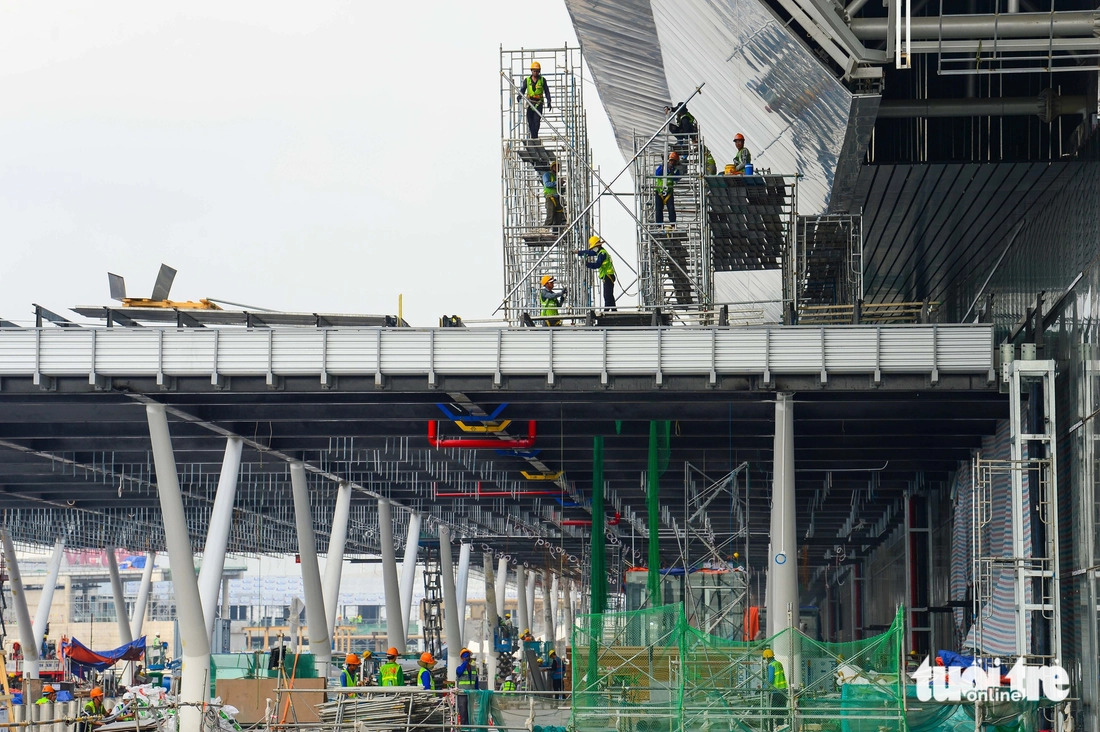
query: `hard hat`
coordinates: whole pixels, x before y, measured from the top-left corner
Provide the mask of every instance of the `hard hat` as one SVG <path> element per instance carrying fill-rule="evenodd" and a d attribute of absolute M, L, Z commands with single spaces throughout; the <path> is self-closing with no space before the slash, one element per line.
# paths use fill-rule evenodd
<path fill-rule="evenodd" d="M 460 653 L 460 658 L 467 658 L 471 656 L 472 654 L 470 650 L 465 648 L 463 648 Z"/>
<path fill-rule="evenodd" d="M 556 650 L 552 649 L 549 651 L 549 655 L 552 656 L 556 656 Z"/>
<path fill-rule="evenodd" d="M 556 160 L 554 160 L 550 162 L 549 167 L 555 169 L 559 167 L 559 162 Z"/>
<path fill-rule="evenodd" d="M 362 658 L 365 659 L 363 660 L 372 658 L 372 653 L 373 652 L 368 649 L 363 653 Z"/>
<path fill-rule="evenodd" d="M 89 696 L 92 698 L 101 698 L 105 695 L 101 687 L 95 687 L 90 691 Z"/>
<path fill-rule="evenodd" d="M 529 633 L 531 632 L 529 628 L 525 628 L 523 631 L 523 635 L 531 634 Z"/>
<path fill-rule="evenodd" d="M 550 275 L 544 275 L 541 279 L 541 285 L 545 287 L 550 283 L 554 281 L 554 277 Z"/>
<path fill-rule="evenodd" d="M 537 61 L 532 61 L 530 68 L 532 70 L 540 70 L 541 72 L 541 66 L 539 62 Z"/>
<path fill-rule="evenodd" d="M 738 132 L 740 133 L 736 133 L 733 139 L 737 142 L 737 140 L 744 141 L 745 139 L 742 133 Z"/>
<path fill-rule="evenodd" d="M 345 665 L 359 665 L 360 661 L 359 657 L 353 653 L 348 653 L 345 659 Z"/>
<path fill-rule="evenodd" d="M 56 691 L 51 684 L 45 684 L 42 689 L 42 693 L 45 694 L 56 693 Z"/>
<path fill-rule="evenodd" d="M 681 159 L 678 153 L 674 151 L 673 151 L 669 153 L 669 160 L 674 161 L 672 162 L 677 162 Z"/>
<path fill-rule="evenodd" d="M 772 650 L 767 648 L 765 649 L 764 649 L 762 654 L 764 658 L 774 658 L 774 654 Z"/>
<path fill-rule="evenodd" d="M 915 650 L 910 650 L 908 655 L 915 658 L 919 655 L 917 651 L 914 649 Z"/>
<path fill-rule="evenodd" d="M 588 242 L 590 247 L 594 247 L 603 242 L 602 238 L 598 235 L 594 235 L 589 238 Z"/>
<path fill-rule="evenodd" d="M 392 656 L 396 656 L 400 654 L 396 648 L 397 647 L 390 647 L 387 651 L 387 655 Z"/>
<path fill-rule="evenodd" d="M 419 660 L 422 663 L 430 665 L 434 665 L 436 662 L 434 658 L 431 653 L 426 651 L 422 653 Z"/>
<path fill-rule="evenodd" d="M 511 618 L 511 614 L 510 613 L 506 613 L 505 616 L 506 619 L 510 619 Z"/>

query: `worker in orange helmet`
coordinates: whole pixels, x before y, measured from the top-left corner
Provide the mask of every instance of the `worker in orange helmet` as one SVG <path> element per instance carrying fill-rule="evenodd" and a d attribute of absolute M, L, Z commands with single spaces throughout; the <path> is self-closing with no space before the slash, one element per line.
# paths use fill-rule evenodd
<path fill-rule="evenodd" d="M 673 151 L 668 154 L 668 160 L 662 165 L 657 166 L 655 171 L 656 181 L 655 187 L 656 193 L 655 203 L 656 211 L 656 223 L 660 224 L 664 222 L 664 209 L 667 207 L 669 223 L 676 223 L 676 214 L 674 200 L 674 185 L 683 172 L 679 165 L 680 157 L 677 152 Z"/>
<path fill-rule="evenodd" d="M 751 165 L 751 154 L 745 145 L 745 138 L 743 134 L 739 132 L 733 138 L 737 151 L 734 157 L 732 165 L 732 175 L 741 175 L 746 174 L 746 166 Z"/>
<path fill-rule="evenodd" d="M 94 687 L 89 693 L 89 700 L 83 705 L 81 716 L 87 718 L 77 724 L 74 732 L 88 732 L 104 724 L 103 719 L 106 714 L 106 710 L 104 704 L 104 693 L 102 687 Z"/>
<path fill-rule="evenodd" d="M 419 668 L 418 675 L 418 683 L 423 690 L 431 690 L 436 689 L 436 685 L 431 673 L 431 669 L 435 666 L 436 661 L 430 652 L 425 651 L 420 657 L 418 663 Z"/>

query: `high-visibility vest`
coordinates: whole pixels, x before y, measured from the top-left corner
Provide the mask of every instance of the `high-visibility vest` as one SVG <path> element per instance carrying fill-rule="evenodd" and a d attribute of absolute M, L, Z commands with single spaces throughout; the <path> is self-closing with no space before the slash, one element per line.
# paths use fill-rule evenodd
<path fill-rule="evenodd" d="M 546 317 L 553 317 L 558 315 L 558 298 L 547 298 L 543 296 L 544 289 L 540 291 L 541 316 Z"/>
<path fill-rule="evenodd" d="M 676 168 L 665 163 L 661 168 L 661 173 L 656 182 L 656 192 L 663 197 L 665 194 L 672 195 L 675 182 L 675 178 L 671 176 L 675 173 Z"/>
<path fill-rule="evenodd" d="M 35 701 L 35 705 L 40 705 L 50 703 L 52 703 L 48 696 L 44 696 Z"/>
<path fill-rule="evenodd" d="M 742 146 L 742 149 L 738 150 L 734 157 L 734 164 L 739 170 L 744 168 L 744 166 L 751 163 L 751 154 L 746 147 Z"/>
<path fill-rule="evenodd" d="M 602 246 L 598 249 L 598 253 L 604 255 L 605 259 L 598 269 L 598 275 L 600 279 L 605 279 L 610 276 L 615 276 L 615 271 L 610 256 Z"/>
<path fill-rule="evenodd" d="M 549 186 L 544 183 L 544 196 L 557 195 L 556 178 L 556 174 L 552 171 L 548 172 L 550 186 Z"/>
<path fill-rule="evenodd" d="M 529 101 L 537 107 L 541 107 L 542 102 L 545 91 L 545 79 L 540 75 L 536 82 L 532 83 L 532 77 L 528 76 L 526 79 L 526 96 Z"/>
<path fill-rule="evenodd" d="M 773 673 L 772 685 L 775 690 L 783 690 L 787 689 L 787 682 L 785 676 L 785 672 L 781 663 L 777 659 L 772 659 L 769 663 L 769 667 Z"/>
<path fill-rule="evenodd" d="M 403 671 L 400 665 L 395 662 L 387 662 L 381 666 L 379 670 L 380 686 L 399 686 L 403 685 Z"/>
<path fill-rule="evenodd" d="M 348 669 L 345 668 L 342 673 L 342 687 L 355 687 L 359 685 L 357 680 Z M 357 695 L 351 694 L 347 696 L 352 697 Z"/>
<path fill-rule="evenodd" d="M 516 685 L 514 681 L 508 680 L 502 683 L 501 690 L 504 691 L 516 691 Z"/>
<path fill-rule="evenodd" d="M 419 673 L 418 677 L 418 681 L 421 688 L 430 690 L 435 688 L 435 684 L 430 671 L 427 669 L 422 668 Z"/>
<path fill-rule="evenodd" d="M 476 669 L 472 663 L 466 663 L 465 668 L 457 674 L 457 686 L 467 688 L 473 688 L 477 686 L 478 674 Z"/>

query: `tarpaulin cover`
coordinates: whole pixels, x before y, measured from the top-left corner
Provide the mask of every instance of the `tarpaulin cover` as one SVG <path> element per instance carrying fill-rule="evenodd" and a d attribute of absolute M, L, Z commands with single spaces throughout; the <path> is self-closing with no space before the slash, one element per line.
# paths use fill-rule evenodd
<path fill-rule="evenodd" d="M 74 667 L 90 668 L 98 670 L 103 670 L 112 666 L 120 660 L 140 660 L 145 653 L 146 637 L 142 636 L 130 643 L 108 651 L 97 652 L 90 649 L 74 638 L 63 645 L 66 656 Z"/>

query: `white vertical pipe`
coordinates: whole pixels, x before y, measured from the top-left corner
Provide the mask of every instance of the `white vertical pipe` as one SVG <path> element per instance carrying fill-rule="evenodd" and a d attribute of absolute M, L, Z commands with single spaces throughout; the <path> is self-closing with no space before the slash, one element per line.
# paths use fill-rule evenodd
<path fill-rule="evenodd" d="M 126 644 L 133 641 L 128 614 L 126 610 L 125 598 L 117 561 L 117 548 L 109 544 L 105 551 L 119 631 L 121 643 Z"/>
<path fill-rule="evenodd" d="M 131 619 L 131 634 L 134 639 L 142 636 L 143 625 L 151 587 L 152 576 L 156 556 L 154 552 L 147 552 L 145 564 Z"/>
<path fill-rule="evenodd" d="M 420 539 L 421 515 L 416 512 L 410 512 L 400 586 L 401 592 L 401 603 L 404 634 L 407 643 L 411 619 L 412 601 L 415 578 L 416 564 Z"/>
<path fill-rule="evenodd" d="M 323 582 L 323 594 L 330 640 L 335 638 L 335 628 L 339 605 L 339 591 L 342 577 L 343 559 L 346 542 L 352 490 L 349 482 L 339 482 L 332 523 L 332 530 L 330 535 Z"/>
<path fill-rule="evenodd" d="M 573 627 L 574 623 L 573 606 L 573 602 L 571 592 L 572 581 L 567 578 L 564 582 L 564 594 L 565 614 L 564 618 L 565 628 L 564 641 L 566 649 L 571 646 Z"/>
<path fill-rule="evenodd" d="M 7 563 L 10 588 L 17 619 L 24 656 L 23 667 L 24 678 L 39 679 L 39 649 L 41 645 L 41 636 L 36 636 L 29 612 L 13 541 L 8 530 L 1 530 L 0 534 Z"/>
<path fill-rule="evenodd" d="M 551 571 L 548 569 L 543 572 L 543 619 L 545 635 L 544 638 L 547 642 L 553 645 L 555 639 L 552 600 L 552 594 Z"/>
<path fill-rule="evenodd" d="M 41 639 L 45 634 L 45 630 L 48 623 L 52 598 L 57 582 L 64 551 L 64 539 L 57 539 L 47 569 L 47 575 L 39 601 L 33 625 L 33 633 L 36 638 Z"/>
<path fill-rule="evenodd" d="M 516 624 L 515 623 L 516 632 L 520 634 L 526 629 L 530 629 L 526 588 L 525 568 L 519 564 L 516 569 L 517 597 Z"/>
<path fill-rule="evenodd" d="M 227 439 L 215 500 L 211 512 L 198 582 L 207 636 L 212 639 L 226 552 L 232 522 L 236 488 L 243 445 L 242 438 L 232 436 Z"/>
<path fill-rule="evenodd" d="M 495 690 L 498 667 L 498 658 L 495 648 L 495 634 L 498 627 L 500 617 L 497 612 L 498 602 L 496 596 L 496 583 L 493 570 L 493 560 L 491 552 L 484 552 L 483 557 L 485 592 L 485 619 L 487 627 L 486 644 L 482 651 L 486 660 L 488 678 L 485 689 Z"/>
<path fill-rule="evenodd" d="M 770 576 L 768 586 L 770 594 L 768 612 L 769 636 L 799 625 L 799 599 L 798 595 L 796 518 L 793 426 L 794 422 L 792 394 L 779 392 L 776 397 L 776 408 L 773 462 L 773 485 L 771 511 L 771 555 L 769 559 Z M 784 667 L 789 682 L 794 689 L 800 686 L 800 663 L 790 642 L 791 634 L 787 633 L 779 647 L 773 650 Z"/>
<path fill-rule="evenodd" d="M 456 584 L 456 601 L 458 609 L 459 629 L 460 637 L 464 646 L 469 637 L 465 624 L 467 612 L 468 585 L 472 546 L 468 543 L 461 543 Z"/>
<path fill-rule="evenodd" d="M 459 662 L 459 652 L 462 647 L 462 643 L 459 628 L 458 612 L 455 583 L 454 567 L 451 543 L 451 536 L 449 527 L 442 525 L 439 528 L 440 556 L 444 605 L 444 617 L 446 633 L 446 641 L 448 649 L 447 679 L 452 682 L 457 681 L 456 669 Z"/>
<path fill-rule="evenodd" d="M 548 635 L 547 640 L 554 644 L 556 649 L 557 634 L 559 619 L 559 582 L 558 575 L 554 574 L 551 581 L 550 598 L 550 608 L 551 626 L 552 630 Z"/>
<path fill-rule="evenodd" d="M 322 585 L 317 557 L 315 536 L 304 464 L 296 461 L 291 463 L 290 471 L 300 558 L 301 562 L 306 609 L 306 621 L 308 626 L 310 651 L 314 657 L 320 678 L 327 679 L 332 655 L 331 644 L 328 636 Z"/>
<path fill-rule="evenodd" d="M 503 617 L 505 614 L 506 589 L 508 569 L 508 562 L 506 558 L 501 557 L 498 561 L 496 576 L 496 609 L 498 617 Z"/>
<path fill-rule="evenodd" d="M 181 729 L 202 730 L 202 708 L 208 700 L 210 649 L 194 567 L 194 561 L 185 511 L 180 490 L 165 408 L 159 404 L 148 404 L 147 410 L 165 537 L 177 606 L 182 656 L 179 719 Z"/>
<path fill-rule="evenodd" d="M 526 573 L 527 584 L 526 589 L 526 596 L 528 612 L 528 625 L 524 626 L 529 628 L 534 636 L 536 622 L 538 619 L 535 614 L 535 588 L 537 576 L 536 572 L 532 570 Z"/>
<path fill-rule="evenodd" d="M 387 619 L 387 637 L 388 645 L 397 648 L 399 652 L 404 653 L 406 640 L 403 623 L 399 621 L 401 617 L 401 601 L 393 533 L 392 511 L 390 501 L 381 497 L 378 501 L 378 509 L 384 590 Z"/>

